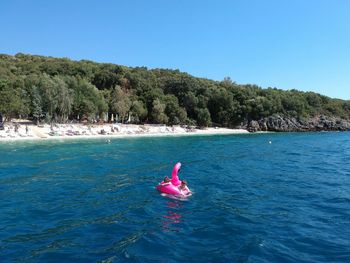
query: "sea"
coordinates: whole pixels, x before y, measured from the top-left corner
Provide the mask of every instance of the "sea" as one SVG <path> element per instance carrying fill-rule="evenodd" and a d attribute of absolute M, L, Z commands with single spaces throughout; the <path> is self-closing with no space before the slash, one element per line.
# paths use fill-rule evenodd
<path fill-rule="evenodd" d="M 320 132 L 316 133 L 274 133 L 237 135 L 101 139 L 59 140 L 16 142 L 0 142 L 0 262 L 218 262 L 350 262 L 350 132 Z M 180 179 L 186 179 L 194 195 L 180 200 L 159 194 L 155 187 L 166 175 L 170 177 L 173 166 L 181 161 Z"/>

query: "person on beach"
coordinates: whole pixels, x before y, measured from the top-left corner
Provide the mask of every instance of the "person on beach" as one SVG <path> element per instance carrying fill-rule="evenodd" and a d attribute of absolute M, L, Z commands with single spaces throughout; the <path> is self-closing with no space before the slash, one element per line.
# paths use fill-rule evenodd
<path fill-rule="evenodd" d="M 182 180 L 181 182 L 181 186 L 180 184 L 179 189 L 183 195 L 188 195 L 192 193 L 188 187 L 187 185 L 187 181 L 186 180 Z"/>

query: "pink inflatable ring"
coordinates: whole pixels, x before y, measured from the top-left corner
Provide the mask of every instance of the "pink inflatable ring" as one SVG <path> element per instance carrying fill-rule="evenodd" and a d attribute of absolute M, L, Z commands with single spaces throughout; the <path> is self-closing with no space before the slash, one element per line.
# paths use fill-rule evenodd
<path fill-rule="evenodd" d="M 158 184 L 156 188 L 159 192 L 171 195 L 186 196 L 192 195 L 190 190 L 180 190 L 179 187 L 181 184 L 181 180 L 179 180 L 178 173 L 181 167 L 181 163 L 176 163 L 173 169 L 172 173 L 172 177 L 170 182 L 164 182 L 164 181 Z"/>

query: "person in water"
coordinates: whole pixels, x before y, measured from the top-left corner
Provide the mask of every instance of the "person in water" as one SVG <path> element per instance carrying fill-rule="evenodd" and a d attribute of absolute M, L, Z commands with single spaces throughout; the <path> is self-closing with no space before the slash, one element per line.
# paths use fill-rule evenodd
<path fill-rule="evenodd" d="M 187 195 L 188 195 L 192 193 L 188 187 L 187 185 L 187 181 L 186 180 L 182 180 L 181 183 L 180 187 L 179 185 L 179 190 L 180 190 L 182 194 Z"/>
<path fill-rule="evenodd" d="M 160 184 L 165 185 L 169 185 L 171 182 L 170 178 L 167 176 L 165 176 L 162 183 Z"/>

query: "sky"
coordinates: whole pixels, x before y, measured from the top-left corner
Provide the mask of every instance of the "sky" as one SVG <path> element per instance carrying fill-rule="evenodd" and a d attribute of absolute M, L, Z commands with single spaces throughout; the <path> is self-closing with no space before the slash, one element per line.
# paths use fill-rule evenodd
<path fill-rule="evenodd" d="M 20 52 L 22 53 L 58 57 L 67 57 L 74 60 L 86 59 L 98 62 L 106 62 L 135 67 L 161 68 L 178 69 L 194 76 L 218 80 L 229 77 L 238 84 L 255 84 L 264 88 L 272 87 L 316 92 L 333 98 L 350 99 L 350 1 L 346 0 L 179 0 L 64 0 L 57 1 L 37 0 L 0 0 L 0 53 L 13 55 Z"/>

